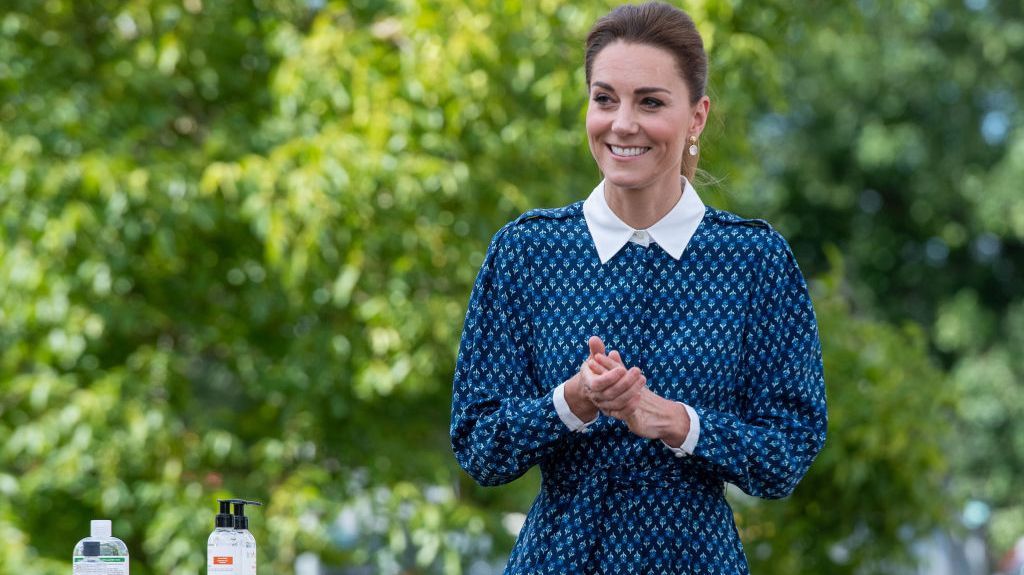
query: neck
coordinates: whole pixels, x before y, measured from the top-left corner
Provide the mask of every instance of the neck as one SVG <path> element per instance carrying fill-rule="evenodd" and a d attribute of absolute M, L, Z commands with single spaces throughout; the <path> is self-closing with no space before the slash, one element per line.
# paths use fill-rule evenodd
<path fill-rule="evenodd" d="M 647 229 L 656 223 L 671 211 L 678 202 L 683 192 L 678 174 L 649 186 L 640 188 L 621 188 L 606 180 L 604 190 L 606 202 L 613 213 L 629 226 L 635 229 Z"/>

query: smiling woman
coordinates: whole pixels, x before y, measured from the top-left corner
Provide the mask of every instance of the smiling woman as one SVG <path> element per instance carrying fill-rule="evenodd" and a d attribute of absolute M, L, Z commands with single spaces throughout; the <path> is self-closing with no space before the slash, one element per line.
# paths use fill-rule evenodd
<path fill-rule="evenodd" d="M 711 106 L 705 93 L 707 58 L 692 19 L 674 7 L 657 3 L 619 7 L 596 23 L 587 39 L 586 75 L 590 97 L 586 125 L 590 150 L 604 177 L 587 199 L 559 209 L 532 210 L 503 227 L 493 238 L 470 299 L 454 380 L 451 439 L 458 463 L 484 486 L 509 482 L 539 464 L 543 486 L 517 541 L 505 573 L 728 574 L 749 572 L 723 486 L 729 481 L 753 496 L 776 498 L 790 494 L 824 444 L 826 421 L 823 373 L 816 320 L 804 280 L 787 242 L 768 225 L 705 206 L 690 182 L 697 164 L 697 145 Z"/>
<path fill-rule="evenodd" d="M 647 228 L 669 211 L 679 198 L 679 176 L 682 170 L 684 151 L 691 136 L 696 141 L 704 127 L 709 108 L 709 99 L 702 95 L 691 105 L 689 88 L 676 69 L 675 57 L 669 51 L 649 45 L 618 41 L 606 47 L 595 59 L 590 74 L 591 103 L 588 108 L 586 125 L 590 149 L 605 178 L 605 191 L 614 212 L 622 214 L 625 222 L 636 228 Z M 636 208 L 646 208 L 642 213 L 636 213 Z"/>

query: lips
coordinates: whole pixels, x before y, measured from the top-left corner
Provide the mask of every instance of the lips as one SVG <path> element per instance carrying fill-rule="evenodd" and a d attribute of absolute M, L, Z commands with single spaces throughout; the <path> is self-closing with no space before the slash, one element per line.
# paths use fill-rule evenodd
<path fill-rule="evenodd" d="M 624 147 L 613 145 L 607 145 L 608 148 L 614 156 L 627 158 L 641 156 L 650 150 L 650 147 L 634 146 Z"/>

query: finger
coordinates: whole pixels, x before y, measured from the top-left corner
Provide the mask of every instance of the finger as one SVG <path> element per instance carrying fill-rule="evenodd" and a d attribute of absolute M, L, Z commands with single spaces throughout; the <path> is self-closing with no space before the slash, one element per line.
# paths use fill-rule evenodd
<path fill-rule="evenodd" d="M 583 362 L 579 368 L 580 384 L 585 393 L 590 396 L 592 392 L 591 387 L 591 383 L 595 376 L 595 375 L 591 368 L 589 360 Z"/>
<path fill-rule="evenodd" d="M 602 354 L 598 354 L 593 357 L 593 360 L 604 367 L 605 369 L 610 370 L 619 365 L 625 365 L 620 361 L 616 361 L 608 355 Z M 618 355 L 614 350 L 612 353 Z"/>
<path fill-rule="evenodd" d="M 595 358 L 599 357 L 601 356 L 593 356 L 587 360 L 588 366 L 592 372 L 598 375 L 602 374 L 606 372 L 615 366 L 607 368 Z"/>
<path fill-rule="evenodd" d="M 643 385 L 646 380 L 639 368 L 633 367 L 627 371 L 621 365 L 607 373 L 620 372 L 622 375 L 614 380 L 606 379 L 604 374 L 593 381 L 592 386 L 596 397 L 602 401 L 609 401 L 617 397 L 634 389 L 642 389 Z"/>
<path fill-rule="evenodd" d="M 621 394 L 610 397 L 606 394 L 595 394 L 591 401 L 595 405 L 603 411 L 613 412 L 618 413 L 617 417 L 626 417 L 631 415 L 637 408 L 640 404 L 641 397 L 644 392 L 643 380 L 638 381 L 633 381 L 630 387 L 625 389 Z M 615 391 L 621 391 L 616 387 Z"/>
<path fill-rule="evenodd" d="M 641 396 L 638 388 L 626 392 L 610 400 L 597 399 L 594 404 L 604 411 L 615 412 L 620 412 L 626 414 L 632 413 L 638 407 Z"/>
<path fill-rule="evenodd" d="M 624 362 L 621 357 L 617 350 L 614 350 L 607 355 L 613 362 L 618 363 L 624 365 Z"/>
<path fill-rule="evenodd" d="M 627 371 L 623 366 L 618 366 L 613 369 L 592 377 L 589 382 L 592 390 L 596 393 L 600 393 L 613 385 L 626 375 Z M 588 373 L 593 373 L 588 366 Z"/>
<path fill-rule="evenodd" d="M 619 418 L 630 418 L 637 410 L 642 400 L 642 388 L 637 388 L 635 392 L 628 392 L 611 401 L 605 403 L 605 408 L 610 411 L 617 413 Z"/>
<path fill-rule="evenodd" d="M 588 341 L 589 350 L 592 357 L 599 354 L 605 354 L 605 347 L 604 343 L 600 337 L 596 336 L 591 336 Z"/>
<path fill-rule="evenodd" d="M 635 408 L 631 410 L 629 407 L 622 409 L 615 409 L 607 408 L 600 411 L 606 415 L 630 424 L 632 419 L 635 417 Z"/>
<path fill-rule="evenodd" d="M 620 365 L 615 373 L 610 373 L 590 360 L 586 360 L 581 366 L 579 371 L 582 388 L 586 397 L 593 402 L 597 398 L 595 386 L 599 388 L 607 387 L 612 382 L 618 381 L 625 373 L 625 368 Z"/>
<path fill-rule="evenodd" d="M 634 386 L 640 370 L 634 367 L 627 369 L 621 365 L 607 371 L 614 371 L 621 373 L 619 377 L 613 381 L 609 381 L 598 388 L 605 399 L 610 399 L 615 396 L 620 395 L 628 389 Z"/>
<path fill-rule="evenodd" d="M 621 399 L 597 403 L 595 403 L 599 410 L 610 415 L 620 418 L 624 417 L 627 413 L 628 402 Z"/>

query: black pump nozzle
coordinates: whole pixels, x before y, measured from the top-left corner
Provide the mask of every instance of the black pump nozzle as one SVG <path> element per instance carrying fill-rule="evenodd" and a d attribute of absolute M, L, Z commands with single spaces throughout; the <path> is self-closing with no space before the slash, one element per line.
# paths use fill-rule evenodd
<path fill-rule="evenodd" d="M 215 519 L 215 526 L 218 528 L 232 528 L 234 524 L 233 516 L 231 514 L 231 504 L 239 500 L 231 499 L 218 499 L 220 510 Z"/>
<path fill-rule="evenodd" d="M 248 518 L 244 512 L 245 505 L 249 505 L 262 506 L 261 502 L 237 499 L 230 502 L 233 503 L 234 507 L 233 525 L 235 529 L 248 529 Z"/>

